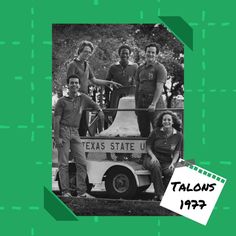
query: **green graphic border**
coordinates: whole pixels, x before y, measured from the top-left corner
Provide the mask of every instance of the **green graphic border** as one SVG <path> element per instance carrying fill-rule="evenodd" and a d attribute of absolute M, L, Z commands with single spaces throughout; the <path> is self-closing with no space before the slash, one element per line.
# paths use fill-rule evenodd
<path fill-rule="evenodd" d="M 168 28 L 170 28 L 172 33 L 176 34 L 181 41 L 192 49 L 193 41 L 193 30 L 188 25 L 181 17 L 176 16 L 170 17 L 172 16 L 166 17 L 160 17 L 162 16 L 158 17 L 165 23 Z M 60 209 L 58 207 L 58 199 L 54 196 L 53 192 L 51 195 L 48 191 L 45 187 L 44 192 L 44 204 L 45 210 L 46 210 L 57 220 L 75 220 L 73 216 L 68 213 L 68 208 L 61 200 Z M 57 208 L 57 211 L 53 210 Z M 157 23 L 159 22 L 154 22 Z"/>

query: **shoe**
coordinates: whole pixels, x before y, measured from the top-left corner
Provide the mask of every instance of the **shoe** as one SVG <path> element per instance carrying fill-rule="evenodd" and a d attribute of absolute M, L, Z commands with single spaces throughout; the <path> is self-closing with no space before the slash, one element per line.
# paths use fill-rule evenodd
<path fill-rule="evenodd" d="M 157 196 L 156 194 L 152 200 L 155 201 L 161 201 L 163 197 L 163 195 L 159 195 Z"/>
<path fill-rule="evenodd" d="M 78 193 L 77 198 L 85 198 L 94 199 L 95 197 L 87 193 L 85 193 L 81 195 L 80 196 Z"/>
<path fill-rule="evenodd" d="M 62 194 L 62 197 L 72 197 L 72 195 L 68 192 L 66 192 Z"/>

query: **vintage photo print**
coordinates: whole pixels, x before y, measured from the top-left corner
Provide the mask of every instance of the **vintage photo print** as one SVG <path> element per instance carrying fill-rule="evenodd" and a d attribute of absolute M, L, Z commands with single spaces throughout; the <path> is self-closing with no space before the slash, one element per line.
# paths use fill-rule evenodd
<path fill-rule="evenodd" d="M 52 113 L 53 117 L 52 178 L 52 189 L 59 198 L 77 215 L 139 215 L 143 216 L 156 215 L 177 215 L 159 205 L 164 194 L 177 163 L 180 158 L 184 158 L 183 151 L 183 140 L 184 130 L 183 126 L 184 96 L 184 47 L 171 31 L 162 24 L 53 24 L 52 29 Z"/>

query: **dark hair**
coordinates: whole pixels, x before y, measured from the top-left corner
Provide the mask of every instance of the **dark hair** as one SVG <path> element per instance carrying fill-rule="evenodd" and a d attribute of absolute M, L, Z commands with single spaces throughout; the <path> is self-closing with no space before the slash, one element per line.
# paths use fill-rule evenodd
<path fill-rule="evenodd" d="M 78 55 L 83 51 L 84 47 L 89 46 L 91 48 L 91 52 L 93 52 L 94 48 L 93 44 L 92 43 L 92 42 L 84 40 L 85 41 L 81 41 L 77 50 L 77 53 Z"/>
<path fill-rule="evenodd" d="M 155 47 L 156 49 L 156 54 L 157 56 L 160 50 L 160 45 L 155 43 L 150 43 L 146 45 L 145 48 L 145 53 L 147 49 L 147 48 L 151 47 Z"/>
<path fill-rule="evenodd" d="M 120 55 L 122 49 L 128 49 L 130 54 L 131 54 L 131 48 L 126 44 L 122 45 L 121 45 L 118 50 L 118 54 Z"/>
<path fill-rule="evenodd" d="M 163 118 L 166 114 L 171 115 L 173 122 L 173 129 L 174 127 L 177 131 L 181 131 L 182 129 L 182 123 L 180 119 L 178 118 L 177 114 L 169 110 L 162 112 L 158 117 L 156 123 L 156 127 L 161 127 L 163 126 L 162 122 Z"/>
<path fill-rule="evenodd" d="M 70 79 L 73 78 L 77 78 L 79 81 L 80 84 L 80 77 L 79 79 L 78 75 L 73 74 L 69 76 L 68 75 L 66 82 L 67 80 L 67 84 L 69 84 Z"/>

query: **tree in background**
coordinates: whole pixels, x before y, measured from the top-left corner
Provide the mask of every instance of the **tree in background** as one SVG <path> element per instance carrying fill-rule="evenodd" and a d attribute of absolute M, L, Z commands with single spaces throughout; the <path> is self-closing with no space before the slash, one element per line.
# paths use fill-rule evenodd
<path fill-rule="evenodd" d="M 109 68 L 113 63 L 119 60 L 119 56 L 117 51 L 120 45 L 124 43 L 128 44 L 132 47 L 133 51 L 130 59 L 139 64 L 141 64 L 144 60 L 144 48 L 147 43 L 152 42 L 156 42 L 161 46 L 161 50 L 158 56 L 158 60 L 165 65 L 168 73 L 168 79 L 164 89 L 164 93 L 166 97 L 167 107 L 173 107 L 173 100 L 178 96 L 183 96 L 183 84 L 184 68 L 183 64 L 184 60 L 184 55 L 183 46 L 169 30 L 161 24 L 136 24 L 122 25 L 100 24 L 95 24 L 91 25 L 86 24 L 82 25 L 53 25 L 53 61 L 52 65 L 53 85 L 53 93 L 57 93 L 61 94 L 62 88 L 66 83 L 66 76 L 67 66 L 71 60 L 75 57 L 76 50 L 80 41 L 85 40 L 91 41 L 95 46 L 95 50 L 90 60 L 90 64 L 97 79 L 105 79 Z M 99 99 L 100 103 L 102 102 L 102 89 L 91 86 L 90 90 L 90 94 L 95 100 Z"/>

